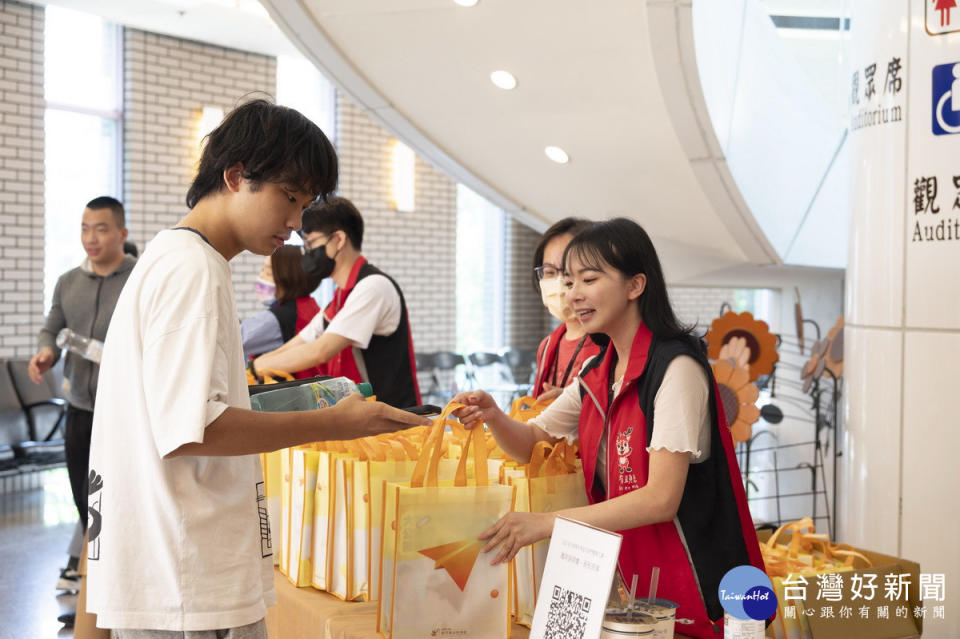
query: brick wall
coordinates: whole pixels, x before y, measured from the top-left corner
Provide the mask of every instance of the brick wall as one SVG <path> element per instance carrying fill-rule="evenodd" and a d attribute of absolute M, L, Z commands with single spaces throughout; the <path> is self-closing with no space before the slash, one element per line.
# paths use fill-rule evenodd
<path fill-rule="evenodd" d="M 200 141 L 200 119 L 203 107 L 218 107 L 227 113 L 249 93 L 260 91 L 274 96 L 276 89 L 276 59 L 269 57 L 125 28 L 124 35 L 124 101 L 125 119 L 124 142 L 124 190 L 130 236 L 141 249 L 160 230 L 174 225 L 187 211 L 184 199 L 195 171 Z M 245 252 L 231 261 L 235 284 L 239 315 L 244 318 L 259 309 L 252 286 L 264 258 Z"/>
<path fill-rule="evenodd" d="M 0 357 L 28 357 L 34 355 L 37 333 L 43 321 L 43 301 L 44 173 L 43 150 L 44 113 L 43 74 L 44 7 L 0 0 L 0 133 L 0 222 L 4 230 L 0 237 L 0 268 L 5 276 L 0 281 Z"/>
<path fill-rule="evenodd" d="M 672 307 L 679 320 L 686 325 L 697 325 L 699 334 L 705 333 L 713 319 L 720 317 L 720 308 L 725 302 L 731 305 L 735 304 L 735 290 L 727 288 L 689 287 L 670 287 L 668 291 Z"/>
<path fill-rule="evenodd" d="M 415 210 L 411 212 L 394 211 L 390 203 L 391 157 L 392 137 L 341 94 L 338 98 L 337 148 L 340 160 L 340 194 L 354 202 L 365 219 L 363 252 L 367 259 L 395 279 L 403 291 L 408 307 L 416 350 L 422 352 L 454 349 L 455 342 L 455 307 L 457 190 L 455 181 L 418 157 L 415 166 Z"/>
<path fill-rule="evenodd" d="M 509 217 L 506 224 L 506 235 L 505 338 L 506 345 L 516 348 L 535 349 L 543 338 L 553 328 L 552 318 L 543 305 L 540 296 L 532 287 L 533 253 L 541 234 Z"/>

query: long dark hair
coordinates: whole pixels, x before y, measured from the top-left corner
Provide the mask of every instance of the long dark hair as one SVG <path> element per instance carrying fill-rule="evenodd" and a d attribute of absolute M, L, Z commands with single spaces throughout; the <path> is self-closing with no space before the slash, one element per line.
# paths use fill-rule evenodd
<path fill-rule="evenodd" d="M 566 217 L 556 222 L 543 233 L 534 251 L 533 264 L 533 268 L 543 265 L 544 256 L 547 244 L 555 238 L 568 234 L 574 236 L 585 229 L 590 227 L 594 223 L 586 218 Z M 539 279 L 534 271 L 533 276 L 534 289 L 538 294 L 540 290 Z"/>
<path fill-rule="evenodd" d="M 690 338 L 693 328 L 680 323 L 671 306 L 659 258 L 649 236 L 641 226 L 628 218 L 616 218 L 607 221 L 595 223 L 575 236 L 564 252 L 563 264 L 565 273 L 569 273 L 569 260 L 574 257 L 585 267 L 602 271 L 605 264 L 619 271 L 629 278 L 639 274 L 646 275 L 646 283 L 644 291 L 637 301 L 643 322 L 658 339 Z"/>

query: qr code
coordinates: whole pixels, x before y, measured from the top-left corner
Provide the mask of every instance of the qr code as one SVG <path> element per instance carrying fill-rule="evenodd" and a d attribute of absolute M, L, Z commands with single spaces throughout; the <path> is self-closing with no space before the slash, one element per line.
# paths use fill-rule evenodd
<path fill-rule="evenodd" d="M 590 599 L 573 591 L 568 590 L 555 585 L 549 605 L 544 635 L 545 639 L 581 639 L 585 636 L 587 619 L 591 604 Z"/>

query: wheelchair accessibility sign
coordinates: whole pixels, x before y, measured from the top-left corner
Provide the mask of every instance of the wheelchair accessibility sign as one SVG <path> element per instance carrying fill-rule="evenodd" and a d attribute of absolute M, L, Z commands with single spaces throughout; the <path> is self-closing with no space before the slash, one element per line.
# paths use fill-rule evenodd
<path fill-rule="evenodd" d="M 955 62 L 934 66 L 932 72 L 932 128 L 935 135 L 947 135 L 960 133 L 960 62 Z"/>

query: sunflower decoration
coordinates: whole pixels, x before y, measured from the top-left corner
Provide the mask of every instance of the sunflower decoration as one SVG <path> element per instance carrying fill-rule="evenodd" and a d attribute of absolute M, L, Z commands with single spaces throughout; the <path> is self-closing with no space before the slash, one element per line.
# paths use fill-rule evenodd
<path fill-rule="evenodd" d="M 742 346 L 749 350 L 748 366 L 749 380 L 754 382 L 759 376 L 772 373 L 774 364 L 778 361 L 779 356 L 776 350 L 776 337 L 770 332 L 767 323 L 756 319 L 748 312 L 737 314 L 731 311 L 714 320 L 706 336 L 708 347 L 708 358 L 713 359 L 721 359 L 721 349 L 735 339 L 743 339 Z M 740 347 L 731 347 L 728 352 L 735 348 L 741 353 Z"/>
<path fill-rule="evenodd" d="M 746 339 L 742 337 L 734 337 L 720 348 L 718 359 L 728 359 L 733 361 L 737 367 L 749 368 L 749 362 L 751 354 L 750 348 L 747 345 Z"/>
<path fill-rule="evenodd" d="M 835 378 L 842 376 L 843 372 L 844 327 L 844 318 L 842 315 L 830 330 L 826 339 L 827 345 L 824 355 L 825 366 L 832 373 Z"/>
<path fill-rule="evenodd" d="M 749 366 L 740 366 L 735 359 L 728 359 L 724 358 L 711 363 L 714 376 L 718 385 L 725 416 L 731 432 L 734 443 L 744 442 L 750 439 L 752 432 L 752 425 L 760 418 L 760 411 L 755 404 L 759 395 L 758 389 L 750 380 Z"/>
<path fill-rule="evenodd" d="M 828 348 L 828 339 L 821 339 L 814 344 L 811 350 L 811 356 L 801 370 L 801 378 L 803 382 L 802 392 L 807 393 L 815 380 L 822 376 L 826 364 L 825 355 Z"/>

